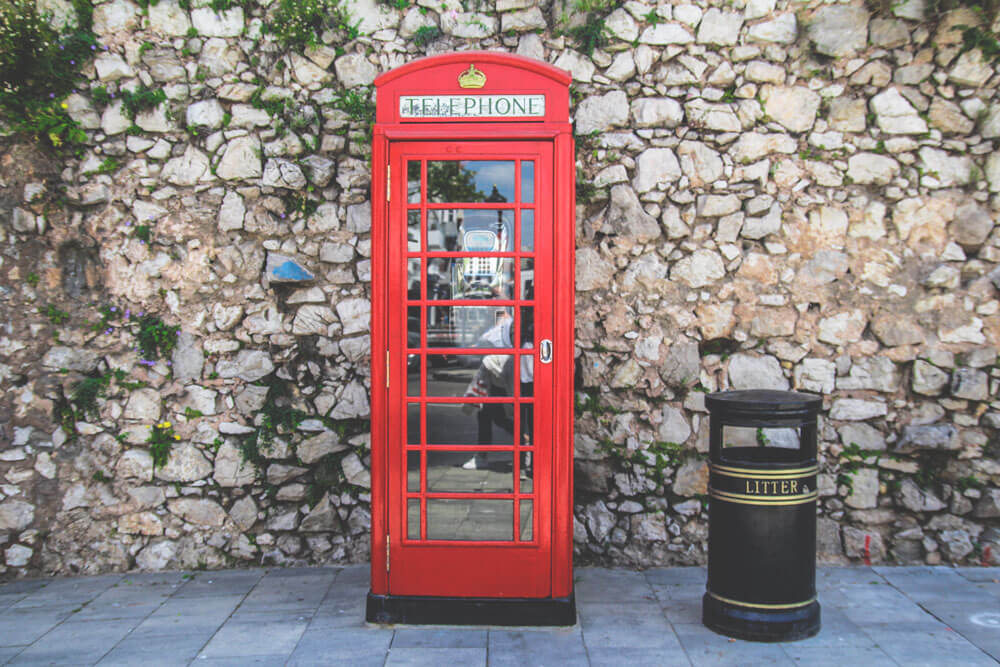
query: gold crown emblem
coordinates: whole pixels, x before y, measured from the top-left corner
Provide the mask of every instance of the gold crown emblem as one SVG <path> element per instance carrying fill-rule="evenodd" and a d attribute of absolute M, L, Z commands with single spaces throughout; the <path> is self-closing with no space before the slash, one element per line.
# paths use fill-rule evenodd
<path fill-rule="evenodd" d="M 460 87 L 465 88 L 483 88 L 486 82 L 486 75 L 480 70 L 476 69 L 475 65 L 470 65 L 469 69 L 464 71 L 459 75 L 458 80 Z"/>

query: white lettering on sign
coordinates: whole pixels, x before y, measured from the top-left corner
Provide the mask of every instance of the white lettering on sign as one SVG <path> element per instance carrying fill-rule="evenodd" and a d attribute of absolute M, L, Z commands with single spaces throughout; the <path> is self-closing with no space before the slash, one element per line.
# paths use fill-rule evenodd
<path fill-rule="evenodd" d="M 400 96 L 400 117 L 405 118 L 467 118 L 490 117 L 543 117 L 545 113 L 545 95 L 432 95 L 430 96 Z"/>

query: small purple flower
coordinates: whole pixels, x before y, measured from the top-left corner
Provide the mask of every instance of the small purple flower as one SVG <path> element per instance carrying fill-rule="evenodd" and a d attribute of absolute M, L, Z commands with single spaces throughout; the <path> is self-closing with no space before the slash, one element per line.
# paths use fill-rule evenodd
<path fill-rule="evenodd" d="M 131 318 L 131 314 L 130 309 L 126 308 L 124 315 L 124 316 L 126 319 L 130 319 Z"/>
<path fill-rule="evenodd" d="M 126 227 L 130 227 L 132 225 L 131 221 L 127 221 L 125 224 Z"/>
<path fill-rule="evenodd" d="M 142 317 L 144 314 L 141 310 L 138 314 L 139 317 Z"/>
<path fill-rule="evenodd" d="M 64 50 L 64 45 L 60 45 L 59 48 L 60 50 Z"/>
<path fill-rule="evenodd" d="M 181 331 L 179 330 L 177 330 L 176 333 L 177 336 L 180 336 L 181 335 Z"/>
<path fill-rule="evenodd" d="M 54 99 L 55 95 L 54 93 L 50 93 L 49 95 L 50 99 Z"/>
<path fill-rule="evenodd" d="M 75 60 L 70 60 L 70 64 L 72 65 L 76 65 Z"/>
<path fill-rule="evenodd" d="M 105 336 L 106 335 L 108 335 L 112 333 L 112 328 L 109 328 L 104 331 Z"/>
<path fill-rule="evenodd" d="M 140 243 L 141 245 L 145 245 L 145 241 L 141 239 L 140 238 Z"/>
<path fill-rule="evenodd" d="M 168 367 L 171 366 L 172 366 L 172 361 L 167 361 L 166 364 Z"/>
<path fill-rule="evenodd" d="M 111 306 L 110 309 L 111 312 L 117 312 L 117 307 L 115 306 Z"/>
<path fill-rule="evenodd" d="M 95 45 L 91 45 L 90 48 L 93 51 L 97 50 Z"/>

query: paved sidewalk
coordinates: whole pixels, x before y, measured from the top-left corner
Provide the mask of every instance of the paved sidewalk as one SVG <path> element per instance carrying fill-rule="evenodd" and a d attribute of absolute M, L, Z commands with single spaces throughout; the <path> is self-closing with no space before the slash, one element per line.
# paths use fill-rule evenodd
<path fill-rule="evenodd" d="M 0 664 L 139 665 L 442 665 L 453 667 L 472 665 L 731 665 L 780 664 L 827 665 L 995 665 L 1000 655 L 1000 568 L 889 567 L 821 568 L 817 577 L 824 629 L 813 639 L 784 644 L 758 644 L 726 639 L 704 628 L 699 620 L 705 577 L 704 568 L 675 568 L 644 571 L 594 568 L 576 569 L 579 625 L 564 629 L 367 626 L 362 619 L 368 580 L 368 566 L 347 567 L 180 572 L 19 581 L 0 585 Z"/>

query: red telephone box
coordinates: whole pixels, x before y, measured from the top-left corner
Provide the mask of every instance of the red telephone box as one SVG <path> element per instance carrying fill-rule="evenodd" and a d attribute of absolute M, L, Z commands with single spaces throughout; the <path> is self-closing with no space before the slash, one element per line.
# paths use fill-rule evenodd
<path fill-rule="evenodd" d="M 372 370 L 372 567 L 366 618 L 374 622 L 568 625 L 575 622 L 572 576 L 573 383 L 575 184 L 573 137 L 568 115 L 570 75 L 544 63 L 500 52 L 463 52 L 424 58 L 388 72 L 376 80 L 377 107 L 372 156 L 373 247 Z"/>

